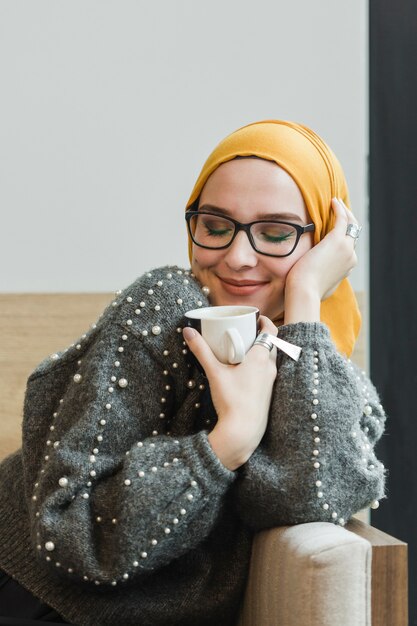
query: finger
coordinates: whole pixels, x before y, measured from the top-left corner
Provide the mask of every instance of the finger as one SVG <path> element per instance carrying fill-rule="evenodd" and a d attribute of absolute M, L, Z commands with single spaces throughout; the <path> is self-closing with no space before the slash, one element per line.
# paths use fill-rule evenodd
<path fill-rule="evenodd" d="M 267 333 L 272 335 L 277 336 L 278 330 L 274 323 L 267 317 L 260 315 L 259 318 L 259 333 Z M 264 353 L 265 353 L 274 360 L 276 359 L 276 354 L 277 350 L 275 346 L 273 348 L 270 352 L 267 347 L 261 344 L 255 344 L 251 347 L 250 352 L 254 352 L 256 354 L 262 354 L 261 347 Z"/>
<path fill-rule="evenodd" d="M 341 203 L 345 210 L 347 214 L 349 223 L 353 223 L 358 224 L 358 221 L 351 210 L 348 208 L 344 201 L 340 198 L 339 199 L 340 203 Z"/>
<path fill-rule="evenodd" d="M 334 230 L 341 233 L 341 234 L 345 234 L 348 222 L 349 222 L 349 217 L 343 204 L 340 199 L 336 198 L 332 198 L 332 207 L 336 217 L 335 221 Z"/>
<path fill-rule="evenodd" d="M 277 336 L 278 332 L 278 330 L 274 323 L 267 317 L 260 314 L 259 319 L 259 332 L 264 332 L 272 334 L 276 336 Z"/>
<path fill-rule="evenodd" d="M 183 330 L 183 335 L 188 347 L 200 363 L 206 373 L 207 377 L 209 377 L 211 372 L 215 369 L 217 369 L 223 365 L 216 357 L 210 347 L 201 335 L 194 329 L 186 326 Z"/>

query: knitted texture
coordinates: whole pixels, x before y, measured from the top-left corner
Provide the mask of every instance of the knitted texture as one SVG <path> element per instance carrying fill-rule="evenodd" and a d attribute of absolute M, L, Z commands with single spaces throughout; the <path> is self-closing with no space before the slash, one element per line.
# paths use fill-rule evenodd
<path fill-rule="evenodd" d="M 211 448 L 207 436 L 217 422 L 206 379 L 192 364 L 181 333 L 185 311 L 208 304 L 199 284 L 188 271 L 169 267 L 150 271 L 118 295 L 91 329 L 70 348 L 43 361 L 29 377 L 25 398 L 22 449 L 0 465 L 0 567 L 70 621 L 81 626 L 133 625 L 150 626 L 235 624 L 246 581 L 253 531 L 273 526 L 319 520 L 343 523 L 355 512 L 383 495 L 385 473 L 372 448 L 382 433 L 385 417 L 374 387 L 362 372 L 337 352 L 323 323 L 301 323 L 280 327 L 278 336 L 303 347 L 298 363 L 281 353 L 277 357 L 278 370 L 267 431 L 258 449 L 236 473 L 224 467 Z"/>

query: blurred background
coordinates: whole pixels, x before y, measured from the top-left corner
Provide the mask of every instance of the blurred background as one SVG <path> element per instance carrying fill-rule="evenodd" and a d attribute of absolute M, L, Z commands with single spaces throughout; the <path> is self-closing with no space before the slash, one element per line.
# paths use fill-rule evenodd
<path fill-rule="evenodd" d="M 125 287 L 147 269 L 165 264 L 188 265 L 183 209 L 203 162 L 216 143 L 232 130 L 256 120 L 280 117 L 309 125 L 329 143 L 345 168 L 353 209 L 364 229 L 358 246 L 359 262 L 350 279 L 363 301 L 366 355 L 364 360 L 391 419 L 378 451 L 389 469 L 388 498 L 373 515 L 372 524 L 410 543 L 410 624 L 417 624 L 417 609 L 412 591 L 417 579 L 415 538 L 417 461 L 413 445 L 417 437 L 414 392 L 417 381 L 414 353 L 417 345 L 416 324 L 416 125 L 417 8 L 412 1 L 323 0 L 313 3 L 308 0 L 230 0 L 155 2 L 140 0 L 0 0 L 0 209 L 1 213 L 0 294 L 109 292 Z"/>

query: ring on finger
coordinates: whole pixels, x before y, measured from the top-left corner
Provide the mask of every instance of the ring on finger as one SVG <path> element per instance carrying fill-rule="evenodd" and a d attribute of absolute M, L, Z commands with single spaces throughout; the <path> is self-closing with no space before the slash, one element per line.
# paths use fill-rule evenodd
<path fill-rule="evenodd" d="M 271 341 L 271 337 L 275 337 L 274 336 L 268 333 L 260 333 L 253 343 L 253 345 L 261 345 L 266 348 L 271 352 L 275 344 Z"/>
<path fill-rule="evenodd" d="M 362 227 L 357 224 L 353 223 L 349 223 L 347 226 L 346 232 L 346 236 L 349 236 L 354 239 L 354 245 L 356 246 L 357 241 L 360 235 L 360 233 L 362 229 Z"/>

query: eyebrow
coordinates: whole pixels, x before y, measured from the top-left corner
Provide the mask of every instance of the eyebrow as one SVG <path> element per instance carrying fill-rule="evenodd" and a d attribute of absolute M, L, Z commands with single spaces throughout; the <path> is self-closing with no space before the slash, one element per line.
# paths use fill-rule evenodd
<path fill-rule="evenodd" d="M 251 221 L 262 220 L 279 220 L 288 220 L 297 221 L 303 223 L 304 220 L 298 215 L 294 213 L 288 212 L 281 212 L 279 213 L 258 213 L 256 219 Z M 232 217 L 231 212 L 226 209 L 209 204 L 205 204 L 200 206 L 198 210 L 201 211 L 208 211 L 229 217 Z"/>

